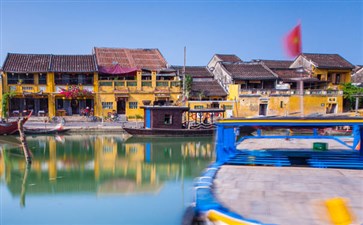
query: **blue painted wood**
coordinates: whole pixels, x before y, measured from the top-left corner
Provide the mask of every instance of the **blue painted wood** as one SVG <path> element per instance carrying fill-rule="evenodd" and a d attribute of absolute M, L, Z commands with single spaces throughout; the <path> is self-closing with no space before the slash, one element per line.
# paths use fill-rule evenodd
<path fill-rule="evenodd" d="M 151 110 L 147 108 L 145 110 L 145 128 L 151 128 Z"/>
<path fill-rule="evenodd" d="M 145 162 L 149 162 L 147 163 L 151 162 L 151 143 L 146 143 L 145 156 Z"/>

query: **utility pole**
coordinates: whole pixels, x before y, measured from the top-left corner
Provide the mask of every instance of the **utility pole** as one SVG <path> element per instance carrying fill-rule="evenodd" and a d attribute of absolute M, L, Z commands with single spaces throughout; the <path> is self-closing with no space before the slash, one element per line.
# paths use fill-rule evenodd
<path fill-rule="evenodd" d="M 185 99 L 186 95 L 185 97 L 186 89 L 185 75 L 186 59 L 186 45 L 184 48 L 184 58 L 183 73 L 183 91 L 182 89 L 183 93 L 182 96 L 183 106 L 185 106 Z"/>

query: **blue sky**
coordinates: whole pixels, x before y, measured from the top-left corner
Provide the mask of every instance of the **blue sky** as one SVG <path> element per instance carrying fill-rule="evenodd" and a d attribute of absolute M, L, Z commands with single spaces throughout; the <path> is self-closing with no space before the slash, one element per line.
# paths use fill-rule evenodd
<path fill-rule="evenodd" d="M 93 46 L 102 47 L 148 48 L 158 48 L 170 65 L 183 65 L 183 47 L 187 46 L 187 65 L 206 65 L 215 53 L 228 54 L 237 54 L 242 60 L 261 59 L 289 59 L 284 52 L 282 42 L 283 36 L 301 20 L 302 28 L 302 44 L 303 52 L 312 53 L 338 53 L 352 63 L 363 65 L 363 1 L 240 1 L 199 0 L 195 1 L 137 1 L 107 0 L 103 1 L 69 0 L 41 0 L 33 1 L 1 0 L 1 55 L 0 62 L 2 66 L 7 53 L 91 54 Z"/>

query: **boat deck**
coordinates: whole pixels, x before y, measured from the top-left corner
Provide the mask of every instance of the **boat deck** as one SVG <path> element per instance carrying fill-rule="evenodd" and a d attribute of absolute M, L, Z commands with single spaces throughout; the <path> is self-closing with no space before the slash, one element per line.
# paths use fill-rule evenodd
<path fill-rule="evenodd" d="M 355 224 L 363 224 L 363 170 L 337 169 L 322 169 L 306 167 L 285 167 L 245 166 L 223 165 L 218 172 L 213 187 L 214 194 L 218 201 L 231 210 L 247 218 L 252 218 L 266 224 L 278 224 L 282 225 L 301 224 L 331 224 L 327 209 L 324 203 L 327 200 L 336 197 L 341 197 L 347 200 L 347 204 L 355 217 Z"/>

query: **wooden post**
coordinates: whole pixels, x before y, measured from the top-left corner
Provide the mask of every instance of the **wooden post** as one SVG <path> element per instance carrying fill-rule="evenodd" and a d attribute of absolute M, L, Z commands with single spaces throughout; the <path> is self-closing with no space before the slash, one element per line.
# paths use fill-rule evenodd
<path fill-rule="evenodd" d="M 27 183 L 28 176 L 31 168 L 31 164 L 29 163 L 27 163 L 24 174 L 22 184 L 20 198 L 20 205 L 23 207 L 25 207 L 25 199 Z"/>
<path fill-rule="evenodd" d="M 18 128 L 20 136 L 20 139 L 24 154 L 27 164 L 31 164 L 32 161 L 31 157 L 31 153 L 28 147 L 27 143 L 26 138 L 23 127 L 24 124 L 27 119 L 23 118 L 21 118 L 18 122 Z"/>

